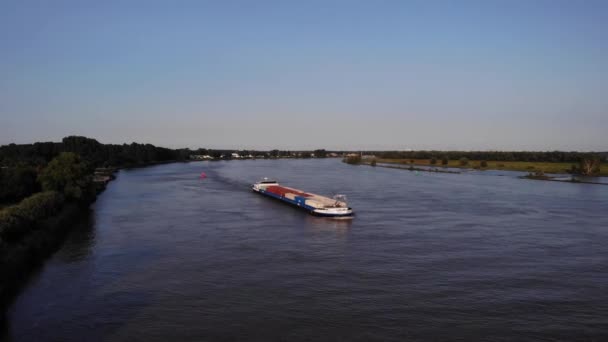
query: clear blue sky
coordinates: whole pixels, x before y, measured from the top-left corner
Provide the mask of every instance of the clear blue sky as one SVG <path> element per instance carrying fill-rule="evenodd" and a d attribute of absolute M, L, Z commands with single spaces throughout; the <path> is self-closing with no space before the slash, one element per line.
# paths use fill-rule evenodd
<path fill-rule="evenodd" d="M 67 135 L 85 135 L 106 143 L 145 142 L 172 147 L 391 149 L 608 150 L 608 1 L 507 0 L 497 1 L 168 1 L 5 1 L 0 1 L 0 144 L 58 140 Z"/>

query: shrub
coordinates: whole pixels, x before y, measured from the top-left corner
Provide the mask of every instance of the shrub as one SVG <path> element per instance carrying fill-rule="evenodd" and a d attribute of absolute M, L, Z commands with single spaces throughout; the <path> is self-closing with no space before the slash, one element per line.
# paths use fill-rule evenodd
<path fill-rule="evenodd" d="M 60 210 L 63 204 L 63 196 L 57 192 L 53 191 L 48 191 L 35 194 L 23 200 L 19 205 L 15 206 L 19 211 L 22 216 L 27 217 L 33 220 L 37 220 L 43 218 L 54 215 Z"/>
<path fill-rule="evenodd" d="M 433 157 L 433 158 L 430 159 L 430 163 L 431 165 L 435 165 L 437 163 L 437 159 Z"/>
<path fill-rule="evenodd" d="M 591 176 L 596 175 L 600 173 L 601 158 L 597 156 L 593 156 L 589 157 L 581 158 L 579 165 L 578 170 L 581 175 Z"/>
<path fill-rule="evenodd" d="M 375 167 L 377 163 L 376 158 L 373 158 L 370 163 L 370 165 Z"/>
<path fill-rule="evenodd" d="M 483 160 L 480 162 L 480 167 L 484 168 L 488 166 L 487 161 Z"/>
<path fill-rule="evenodd" d="M 443 157 L 441 162 L 443 166 L 444 165 L 448 165 L 449 161 L 448 157 Z"/>
<path fill-rule="evenodd" d="M 0 212 L 0 239 L 7 241 L 12 241 L 17 240 L 26 235 L 34 229 L 40 221 L 57 213 L 61 210 L 64 202 L 64 197 L 57 192 L 50 191 L 35 194 L 25 199 L 19 204 L 6 208 Z"/>
<path fill-rule="evenodd" d="M 465 166 L 469 164 L 469 162 L 468 158 L 464 157 L 463 157 L 459 159 L 459 162 L 461 166 Z"/>

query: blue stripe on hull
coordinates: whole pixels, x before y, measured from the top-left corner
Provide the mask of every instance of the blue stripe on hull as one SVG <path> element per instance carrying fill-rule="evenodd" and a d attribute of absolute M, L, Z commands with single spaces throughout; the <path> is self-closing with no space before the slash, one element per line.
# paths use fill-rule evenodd
<path fill-rule="evenodd" d="M 312 207 L 307 205 L 302 205 L 294 200 L 291 200 L 287 198 L 283 197 L 280 196 L 273 193 L 267 192 L 263 190 L 261 190 L 257 192 L 264 195 L 265 195 L 269 197 L 274 198 L 303 209 L 309 212 L 312 212 L 315 208 Z"/>

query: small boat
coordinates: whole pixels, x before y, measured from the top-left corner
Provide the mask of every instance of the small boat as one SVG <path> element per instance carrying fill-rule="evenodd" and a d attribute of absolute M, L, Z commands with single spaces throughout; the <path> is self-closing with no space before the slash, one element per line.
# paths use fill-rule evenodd
<path fill-rule="evenodd" d="M 305 192 L 298 189 L 282 186 L 275 180 L 265 178 L 251 185 L 253 191 L 266 196 L 277 199 L 305 210 L 313 215 L 326 217 L 341 218 L 351 218 L 354 214 L 352 209 L 348 206 L 345 195 L 337 195 L 332 198 Z"/>

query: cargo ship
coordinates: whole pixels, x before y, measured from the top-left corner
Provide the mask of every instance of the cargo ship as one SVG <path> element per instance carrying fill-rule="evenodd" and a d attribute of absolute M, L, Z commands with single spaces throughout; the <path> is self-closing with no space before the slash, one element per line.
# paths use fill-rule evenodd
<path fill-rule="evenodd" d="M 331 198 L 309 193 L 296 189 L 279 185 L 277 181 L 265 178 L 252 185 L 253 191 L 282 201 L 303 209 L 314 215 L 319 216 L 337 218 L 351 218 L 354 214 L 352 208 L 348 207 L 345 195 L 337 195 Z"/>

